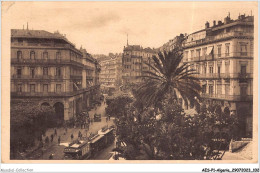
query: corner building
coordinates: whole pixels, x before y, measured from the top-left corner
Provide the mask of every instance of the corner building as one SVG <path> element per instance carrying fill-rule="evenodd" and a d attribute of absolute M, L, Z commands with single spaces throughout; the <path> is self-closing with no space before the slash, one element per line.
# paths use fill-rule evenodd
<path fill-rule="evenodd" d="M 253 94 L 253 58 L 254 50 L 253 52 L 254 42 L 254 17 L 250 16 L 240 15 L 237 20 L 233 20 L 228 16 L 224 19 L 224 23 L 221 21 L 213 21 L 213 26 L 210 27 L 209 21 L 205 25 L 205 29 L 193 33 L 187 36 L 187 37 L 183 44 L 184 63 L 190 63 L 192 68 L 196 70 L 198 74 L 196 75 L 200 80 L 202 87 L 202 98 L 208 103 L 216 103 L 225 111 L 230 111 L 231 115 L 235 115 L 238 116 L 240 125 L 240 133 L 242 137 L 252 137 Z M 193 107 L 192 103 L 190 106 Z"/>
<path fill-rule="evenodd" d="M 87 97 L 93 91 L 98 90 L 99 86 L 98 82 L 91 85 L 86 82 L 88 76 L 86 71 L 93 70 L 93 67 L 89 67 L 85 62 L 86 58 L 82 58 L 84 53 L 74 47 L 76 46 L 67 40 L 65 36 L 58 33 L 59 32 L 53 33 L 41 30 L 26 30 L 12 29 L 11 32 L 11 102 L 30 102 L 35 104 L 52 106 L 55 108 L 56 114 L 61 120 L 67 120 L 78 114 L 87 108 L 89 104 Z"/>

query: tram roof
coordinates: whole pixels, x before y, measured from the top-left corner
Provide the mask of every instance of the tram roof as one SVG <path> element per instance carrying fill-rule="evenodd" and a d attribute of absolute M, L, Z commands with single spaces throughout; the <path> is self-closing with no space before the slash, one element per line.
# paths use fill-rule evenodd
<path fill-rule="evenodd" d="M 80 141 L 79 140 L 80 144 L 76 143 L 70 146 L 70 148 L 77 148 L 81 147 L 81 146 L 86 144 L 88 142 L 86 141 Z"/>
<path fill-rule="evenodd" d="M 91 139 L 90 143 L 94 143 L 101 139 L 101 138 L 105 136 L 102 135 L 100 135 L 98 136 L 92 140 Z"/>
<path fill-rule="evenodd" d="M 109 128 L 105 131 L 99 130 L 98 133 L 99 134 L 103 135 L 108 133 L 112 131 L 113 129 L 114 128 Z"/>

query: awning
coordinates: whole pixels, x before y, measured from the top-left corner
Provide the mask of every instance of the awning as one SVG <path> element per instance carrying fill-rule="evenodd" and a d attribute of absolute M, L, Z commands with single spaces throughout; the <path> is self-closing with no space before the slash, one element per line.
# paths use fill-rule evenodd
<path fill-rule="evenodd" d="M 207 55 L 211 54 L 213 49 L 213 46 L 209 46 L 211 47 L 208 47 L 206 54 Z"/>

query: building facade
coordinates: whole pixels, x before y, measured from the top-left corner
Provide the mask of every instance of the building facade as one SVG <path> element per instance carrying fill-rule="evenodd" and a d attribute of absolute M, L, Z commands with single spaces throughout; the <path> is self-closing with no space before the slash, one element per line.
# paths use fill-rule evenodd
<path fill-rule="evenodd" d="M 188 34 L 179 34 L 181 35 L 177 36 L 170 40 L 162 46 L 159 48 L 158 47 L 159 51 L 163 52 L 165 51 L 167 52 L 171 51 L 178 46 L 180 47 L 182 46 L 182 42 L 183 42 L 187 35 Z"/>
<path fill-rule="evenodd" d="M 67 40 L 65 36 L 57 32 L 53 33 L 41 30 L 13 29 L 11 31 L 11 102 L 15 102 L 24 101 L 36 103 L 40 105 L 46 105 L 53 106 L 56 112 L 56 116 L 63 120 L 67 120 L 78 114 L 87 108 L 89 103 L 86 98 L 88 95 L 99 87 L 98 82 L 93 85 L 87 83 L 89 71 L 93 71 L 93 66 L 87 63 L 85 55 L 80 50 L 76 49 L 74 44 Z"/>
<path fill-rule="evenodd" d="M 156 55 L 156 50 L 149 48 L 144 48 L 139 45 L 126 45 L 128 46 L 124 47 L 122 59 L 122 76 L 123 84 L 124 86 L 129 85 L 137 84 L 143 81 L 142 80 L 140 77 L 143 73 L 143 71 L 146 71 L 151 70 L 149 66 L 146 64 L 150 64 L 154 61 L 152 61 L 152 56 L 155 55 Z"/>
<path fill-rule="evenodd" d="M 223 111 L 230 111 L 232 115 L 236 115 L 238 117 L 240 125 L 241 135 L 245 137 L 252 137 L 253 91 L 253 58 L 254 50 L 253 52 L 254 42 L 254 20 L 253 16 L 240 15 L 237 20 L 232 20 L 228 15 L 224 20 L 224 22 L 220 21 L 213 21 L 213 26 L 210 27 L 209 21 L 205 25 L 205 29 L 193 33 L 187 36 L 186 40 L 183 43 L 183 56 L 184 54 L 183 63 L 191 63 L 191 68 L 195 69 L 197 73 L 195 76 L 199 78 L 202 86 L 202 98 L 208 103 L 214 103 L 220 105 Z M 190 106 L 193 107 L 192 103 Z"/>
<path fill-rule="evenodd" d="M 110 53 L 109 56 L 106 57 L 102 59 L 100 59 L 101 70 L 100 77 L 101 88 L 102 88 L 104 92 L 115 91 L 119 89 L 119 88 L 122 84 L 122 54 L 114 54 Z"/>

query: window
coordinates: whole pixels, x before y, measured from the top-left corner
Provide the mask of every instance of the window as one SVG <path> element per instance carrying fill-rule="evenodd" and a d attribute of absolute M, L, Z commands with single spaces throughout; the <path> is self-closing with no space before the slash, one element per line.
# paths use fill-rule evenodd
<path fill-rule="evenodd" d="M 23 45 L 23 39 L 18 39 L 18 43 L 19 45 Z"/>
<path fill-rule="evenodd" d="M 30 68 L 30 74 L 33 79 L 35 76 L 35 69 L 34 68 Z"/>
<path fill-rule="evenodd" d="M 217 94 L 222 94 L 222 85 L 221 84 L 217 84 Z"/>
<path fill-rule="evenodd" d="M 56 59 L 59 60 L 61 59 L 61 53 L 60 52 L 56 52 Z"/>
<path fill-rule="evenodd" d="M 218 45 L 217 48 L 217 53 L 218 57 L 221 57 L 221 45 Z"/>
<path fill-rule="evenodd" d="M 221 66 L 218 66 L 218 74 L 222 73 L 221 72 Z"/>
<path fill-rule="evenodd" d="M 196 69 L 197 73 L 200 73 L 200 65 L 196 65 Z"/>
<path fill-rule="evenodd" d="M 22 59 L 22 53 L 23 52 L 19 51 L 17 53 L 17 57 L 18 61 L 20 59 Z"/>
<path fill-rule="evenodd" d="M 48 75 L 48 67 L 43 67 L 43 75 Z"/>
<path fill-rule="evenodd" d="M 48 52 L 44 51 L 46 52 L 43 52 L 43 59 L 48 59 Z"/>
<path fill-rule="evenodd" d="M 48 84 L 43 84 L 43 92 L 48 92 Z"/>
<path fill-rule="evenodd" d="M 213 93 L 213 85 L 209 85 L 209 94 L 212 95 Z"/>
<path fill-rule="evenodd" d="M 194 57 L 194 50 L 191 50 L 191 59 L 195 58 Z"/>
<path fill-rule="evenodd" d="M 247 95 L 247 86 L 241 86 L 240 89 L 240 94 L 242 97 Z"/>
<path fill-rule="evenodd" d="M 36 52 L 32 51 L 30 53 L 30 59 L 35 59 L 35 53 Z"/>
<path fill-rule="evenodd" d="M 246 74 L 246 65 L 242 65 L 241 68 L 241 74 Z"/>
<path fill-rule="evenodd" d="M 226 84 L 225 87 L 225 95 L 228 96 L 230 92 L 230 84 Z"/>
<path fill-rule="evenodd" d="M 246 56 L 247 54 L 247 44 L 245 43 L 240 43 L 240 52 L 242 56 Z"/>
<path fill-rule="evenodd" d="M 56 69 L 56 76 L 61 76 L 61 69 L 62 68 L 58 67 Z"/>
<path fill-rule="evenodd" d="M 56 84 L 56 92 L 61 92 L 61 84 Z"/>
<path fill-rule="evenodd" d="M 17 86 L 17 90 L 18 92 L 22 92 L 22 84 L 18 84 Z"/>
<path fill-rule="evenodd" d="M 206 93 L 206 84 L 204 85 L 202 85 L 202 93 Z"/>
<path fill-rule="evenodd" d="M 184 53 L 185 58 L 184 58 L 187 62 L 188 58 L 188 51 L 185 51 L 185 55 Z"/>
<path fill-rule="evenodd" d="M 210 66 L 209 69 L 209 73 L 213 73 L 213 66 Z"/>
<path fill-rule="evenodd" d="M 204 49 L 203 47 L 202 56 L 206 56 L 207 51 L 207 47 L 205 47 Z"/>
<path fill-rule="evenodd" d="M 225 73 L 228 74 L 229 74 L 229 64 L 225 64 Z"/>
<path fill-rule="evenodd" d="M 17 71 L 17 77 L 20 78 L 21 78 L 22 73 L 22 69 L 18 68 Z"/>
<path fill-rule="evenodd" d="M 229 56 L 230 52 L 230 44 L 226 44 L 225 47 L 225 56 Z"/>
<path fill-rule="evenodd" d="M 201 49 L 197 49 L 196 52 L 196 57 L 198 57 L 198 59 L 201 55 Z"/>
<path fill-rule="evenodd" d="M 35 92 L 35 84 L 30 84 L 30 92 Z"/>

